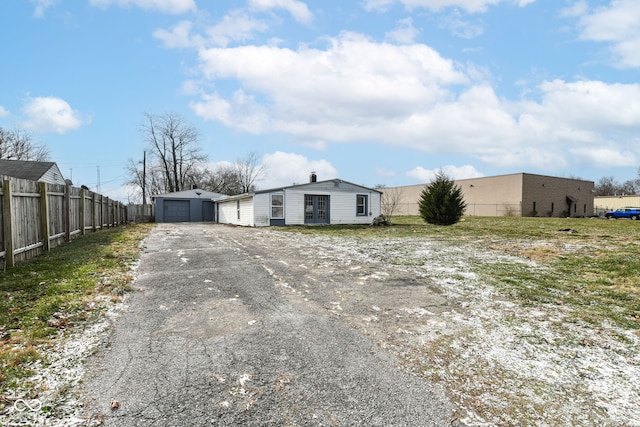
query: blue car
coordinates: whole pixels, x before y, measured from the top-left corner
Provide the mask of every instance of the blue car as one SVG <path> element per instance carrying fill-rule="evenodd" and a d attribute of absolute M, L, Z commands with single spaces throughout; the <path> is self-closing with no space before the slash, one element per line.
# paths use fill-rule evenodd
<path fill-rule="evenodd" d="M 619 208 L 614 211 L 606 212 L 604 216 L 608 219 L 616 219 L 627 218 L 632 220 L 636 220 L 640 219 L 640 208 L 634 207 L 625 207 L 623 208 Z"/>

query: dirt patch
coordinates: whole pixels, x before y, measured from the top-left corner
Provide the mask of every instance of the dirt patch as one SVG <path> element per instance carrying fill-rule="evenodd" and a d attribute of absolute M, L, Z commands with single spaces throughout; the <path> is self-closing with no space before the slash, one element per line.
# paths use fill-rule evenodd
<path fill-rule="evenodd" d="M 258 321 L 255 316 L 237 297 L 223 300 L 209 301 L 178 311 L 167 320 L 165 327 L 157 331 L 156 335 L 169 335 L 169 334 L 199 338 L 221 337 L 238 333 Z M 168 307 L 160 306 L 159 310 L 168 310 Z"/>
<path fill-rule="evenodd" d="M 458 425 L 474 426 L 503 425 L 562 426 L 640 426 L 640 339 L 636 331 L 623 330 L 605 321 L 596 326 L 577 321 L 572 308 L 555 304 L 525 304 L 501 292 L 492 280 L 490 267 L 499 265 L 524 271 L 532 277 L 543 272 L 551 258 L 569 253 L 598 250 L 595 245 L 586 246 L 530 240 L 501 242 L 464 241 L 455 245 L 418 238 L 362 238 L 298 234 L 269 229 L 223 227 L 210 225 L 202 228 L 214 248 L 216 237 L 224 232 L 226 240 L 235 242 L 234 250 L 256 260 L 275 281 L 275 289 L 291 303 L 307 313 L 322 314 L 343 321 L 394 356 L 399 366 L 417 377 L 439 384 L 459 407 Z M 197 338 L 226 337 L 251 328 L 251 322 L 260 321 L 247 305 L 234 297 L 235 291 L 196 307 L 183 307 L 170 315 L 159 333 Z M 292 401 L 300 399 L 304 375 L 278 370 L 266 376 L 248 369 L 235 372 L 215 372 L 201 392 L 218 387 L 226 398 L 214 403 L 218 409 L 250 410 L 258 400 L 284 396 Z M 80 361 L 102 338 L 106 324 L 96 332 L 85 331 L 85 339 L 67 343 L 72 351 L 58 353 L 75 355 L 72 365 L 70 357 L 38 371 L 43 378 L 57 378 L 51 367 L 81 377 Z M 85 425 L 86 421 L 74 417 L 80 403 L 68 402 L 66 419 L 57 425 Z M 308 352 L 333 352 L 318 341 Z M 178 269 L 195 263 L 182 252 Z M 268 362 L 285 356 L 277 353 L 264 356 Z M 225 321 L 212 321 L 212 311 Z M 168 304 L 158 310 L 172 311 Z M 211 284 L 203 282 L 204 293 Z M 330 413 L 324 419 L 331 423 Z"/>
<path fill-rule="evenodd" d="M 398 357 L 404 367 L 415 374 L 442 383 L 461 408 L 460 419 L 468 426 L 505 425 L 640 426 L 640 383 L 640 341 L 637 334 L 604 322 L 596 329 L 571 317 L 571 308 L 554 305 L 523 305 L 496 289 L 486 272 L 498 263 L 529 272 L 533 276 L 555 257 L 583 250 L 593 250 L 568 243 L 552 244 L 542 241 L 512 241 L 489 247 L 481 242 L 462 242 L 456 245 L 416 238 L 390 239 L 369 239 L 289 233 L 270 230 L 247 230 L 243 245 L 263 257 L 265 265 L 292 294 L 316 303 L 348 322 Z"/>

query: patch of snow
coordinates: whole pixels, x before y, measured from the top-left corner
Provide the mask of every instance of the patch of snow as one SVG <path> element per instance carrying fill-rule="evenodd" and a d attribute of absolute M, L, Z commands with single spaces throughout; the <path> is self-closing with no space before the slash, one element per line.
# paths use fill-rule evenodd
<path fill-rule="evenodd" d="M 14 405 L 4 417 L 2 425 L 9 426 L 44 425 L 55 427 L 67 427 L 99 425 L 97 421 L 93 424 L 87 424 L 87 420 L 80 418 L 82 403 L 78 398 L 64 392 L 71 386 L 77 385 L 85 373 L 84 360 L 95 351 L 97 347 L 106 340 L 112 321 L 126 305 L 121 303 L 110 307 L 101 320 L 87 326 L 83 329 L 73 331 L 67 336 L 61 336 L 53 347 L 41 347 L 40 350 L 46 353 L 48 363 L 44 364 L 40 361 L 33 363 L 30 367 L 35 372 L 32 376 L 21 381 L 15 390 L 10 390 L 10 395 L 19 399 L 31 389 L 39 390 L 38 398 L 32 402 L 31 407 L 21 411 Z"/>

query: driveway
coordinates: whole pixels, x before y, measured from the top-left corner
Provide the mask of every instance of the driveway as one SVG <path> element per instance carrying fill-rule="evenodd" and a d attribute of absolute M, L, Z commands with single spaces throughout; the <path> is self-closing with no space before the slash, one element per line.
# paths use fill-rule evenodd
<path fill-rule="evenodd" d="M 433 312 L 446 309 L 446 299 L 411 275 L 376 281 L 370 265 L 345 266 L 338 260 L 326 259 L 313 248 L 264 229 L 232 227 L 210 224 L 159 224 L 145 241 L 133 293 L 115 323 L 109 343 L 88 361 L 89 374 L 83 385 L 87 398 L 86 417 L 109 426 L 312 425 L 325 426 L 452 426 L 455 408 L 437 387 L 405 371 L 398 357 L 378 344 L 380 331 L 353 326 L 352 318 L 362 319 L 393 304 L 400 305 L 417 298 Z M 362 287 L 362 277 L 367 277 L 367 289 Z"/>

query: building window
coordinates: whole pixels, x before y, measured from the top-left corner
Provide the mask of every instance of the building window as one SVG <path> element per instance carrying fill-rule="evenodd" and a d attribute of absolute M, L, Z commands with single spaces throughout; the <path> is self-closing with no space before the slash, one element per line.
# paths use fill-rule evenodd
<path fill-rule="evenodd" d="M 368 196 L 366 195 L 357 195 L 356 211 L 356 215 L 359 216 L 366 216 L 368 211 Z"/>
<path fill-rule="evenodd" d="M 237 219 L 240 220 L 240 211 L 241 213 L 240 206 L 240 200 L 237 200 Z"/>
<path fill-rule="evenodd" d="M 554 204 L 552 201 L 551 206 L 551 213 L 555 212 L 554 211 Z"/>
<path fill-rule="evenodd" d="M 284 218 L 284 212 L 283 208 L 284 194 L 273 194 L 271 197 L 271 218 L 280 219 Z"/>

